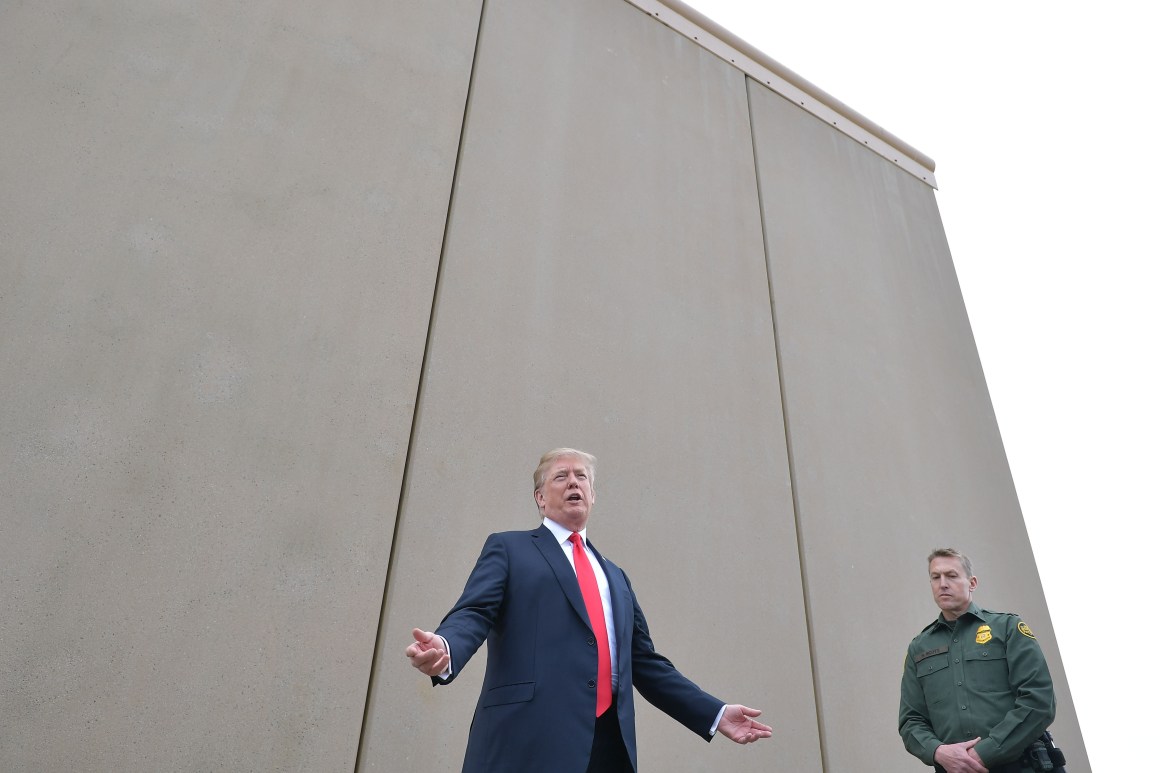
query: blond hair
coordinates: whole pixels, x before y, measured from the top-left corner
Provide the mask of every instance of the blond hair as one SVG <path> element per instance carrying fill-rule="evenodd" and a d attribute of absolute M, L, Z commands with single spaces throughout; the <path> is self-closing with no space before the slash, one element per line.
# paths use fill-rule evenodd
<path fill-rule="evenodd" d="M 546 453 L 542 456 L 533 475 L 534 493 L 540 490 L 544 483 L 547 471 L 552 464 L 560 458 L 573 457 L 581 459 L 588 474 L 589 485 L 595 490 L 595 468 L 596 458 L 592 455 L 585 452 L 570 448 L 557 448 Z"/>
<path fill-rule="evenodd" d="M 939 548 L 932 551 L 928 557 L 928 567 L 935 557 L 942 557 L 955 558 L 959 560 L 967 578 L 974 576 L 971 561 L 966 555 L 955 549 L 951 548 Z"/>

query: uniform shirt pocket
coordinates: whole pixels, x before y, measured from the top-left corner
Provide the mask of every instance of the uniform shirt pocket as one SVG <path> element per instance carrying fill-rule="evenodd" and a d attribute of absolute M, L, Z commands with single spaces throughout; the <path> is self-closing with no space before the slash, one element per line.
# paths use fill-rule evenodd
<path fill-rule="evenodd" d="M 966 648 L 963 654 L 965 677 L 971 689 L 981 692 L 1010 692 L 1010 682 L 1005 645 L 1001 641 L 993 640 L 986 644 Z"/>
<path fill-rule="evenodd" d="M 916 664 L 916 673 L 928 705 L 938 703 L 952 696 L 949 654 L 943 653 L 926 656 Z"/>

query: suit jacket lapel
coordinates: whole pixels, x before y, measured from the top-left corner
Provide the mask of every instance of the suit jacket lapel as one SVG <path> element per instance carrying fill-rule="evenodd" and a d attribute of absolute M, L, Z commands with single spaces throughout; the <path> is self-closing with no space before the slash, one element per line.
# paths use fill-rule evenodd
<path fill-rule="evenodd" d="M 563 592 L 576 612 L 585 623 L 589 623 L 587 611 L 579 586 L 575 571 L 565 556 L 561 547 L 551 530 L 543 525 L 536 530 L 532 532 L 533 542 L 540 551 L 554 573 Z"/>
<path fill-rule="evenodd" d="M 617 566 L 605 559 L 590 542 L 589 546 L 597 557 L 603 569 L 609 585 L 610 596 L 612 601 L 612 618 L 618 643 L 627 642 L 632 624 L 632 607 L 628 587 L 625 581 L 623 574 Z M 618 644 L 618 649 L 625 650 Z"/>

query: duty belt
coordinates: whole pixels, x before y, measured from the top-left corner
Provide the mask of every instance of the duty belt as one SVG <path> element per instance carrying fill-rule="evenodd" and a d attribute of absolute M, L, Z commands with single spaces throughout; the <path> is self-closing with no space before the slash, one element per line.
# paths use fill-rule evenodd
<path fill-rule="evenodd" d="M 1025 773 L 1025 771 L 1055 771 L 1055 773 L 1066 773 L 1064 766 L 1066 761 L 1061 750 L 1056 747 L 1049 731 L 1045 731 L 1043 735 L 1026 748 L 1017 760 L 999 765 L 995 765 L 988 768 L 989 773 Z M 946 773 L 945 768 L 935 762 L 936 773 Z"/>

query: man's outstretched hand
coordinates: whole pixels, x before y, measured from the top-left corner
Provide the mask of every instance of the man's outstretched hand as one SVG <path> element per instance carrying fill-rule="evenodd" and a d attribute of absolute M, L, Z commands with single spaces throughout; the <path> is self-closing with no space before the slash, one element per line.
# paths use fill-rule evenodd
<path fill-rule="evenodd" d="M 773 728 L 752 719 L 761 715 L 762 711 L 737 704 L 731 704 L 726 706 L 719 723 L 717 730 L 731 740 L 740 744 L 751 743 L 761 739 L 771 737 Z"/>
<path fill-rule="evenodd" d="M 414 667 L 429 677 L 439 676 L 448 667 L 450 660 L 443 638 L 433 633 L 416 628 L 412 632 L 415 641 L 407 647 L 405 653 Z"/>

